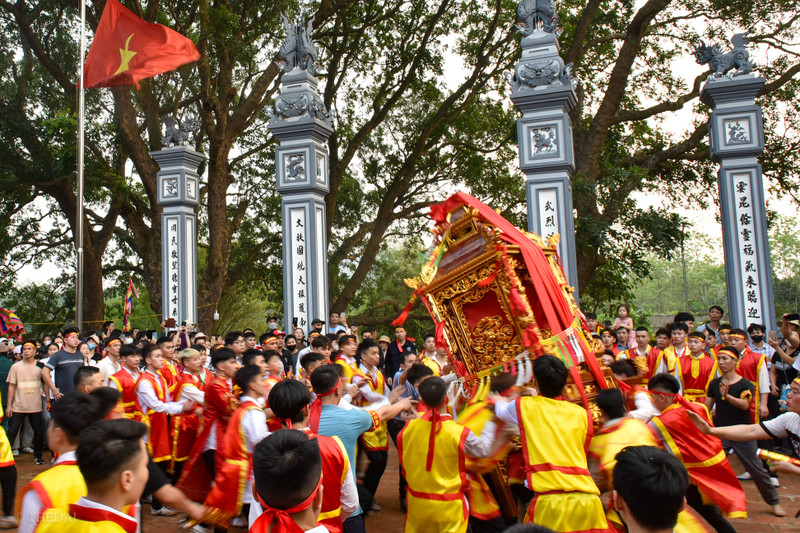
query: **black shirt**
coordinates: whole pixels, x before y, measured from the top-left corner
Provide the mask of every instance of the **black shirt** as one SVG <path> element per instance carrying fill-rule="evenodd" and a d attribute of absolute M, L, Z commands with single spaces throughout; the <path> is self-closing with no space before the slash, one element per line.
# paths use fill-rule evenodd
<path fill-rule="evenodd" d="M 773 354 L 772 360 L 772 364 L 776 369 L 776 384 L 780 389 L 782 385 L 789 384 L 798 376 L 798 371 L 784 361 L 777 352 Z M 797 350 L 790 354 L 790 357 L 796 357 L 800 354 L 800 350 Z"/>
<path fill-rule="evenodd" d="M 708 390 L 708 397 L 714 398 L 716 411 L 714 418 L 715 425 L 719 427 L 741 424 L 750 424 L 750 418 L 749 409 L 745 410 L 738 409 L 726 400 L 722 400 L 720 389 L 721 377 L 716 377 L 711 383 Z M 743 377 L 742 379 L 730 386 L 727 394 L 740 399 L 749 390 L 751 400 L 755 390 L 753 383 Z"/>
<path fill-rule="evenodd" d="M 405 353 L 413 352 L 416 353 L 417 349 L 414 343 L 407 339 L 402 347 L 398 346 L 398 342 L 396 340 L 390 343 L 389 343 L 385 357 L 385 376 L 389 377 L 393 377 L 400 368 L 400 365 L 404 364 Z"/>

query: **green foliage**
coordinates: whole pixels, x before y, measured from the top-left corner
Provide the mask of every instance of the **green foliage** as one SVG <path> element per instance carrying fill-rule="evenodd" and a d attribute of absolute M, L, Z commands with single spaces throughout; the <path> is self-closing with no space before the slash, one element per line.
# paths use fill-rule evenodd
<path fill-rule="evenodd" d="M 377 255 L 374 266 L 351 305 L 347 314 L 349 324 L 356 322 L 362 332 L 365 327 L 377 328 L 378 335 L 388 334 L 390 338 L 394 338 L 393 331 L 389 324 L 398 317 L 408 302 L 410 289 L 404 284 L 403 280 L 417 277 L 422 266 L 428 257 L 428 252 L 417 237 L 411 237 L 389 245 Z M 433 332 L 433 322 L 421 302 L 417 300 L 404 326 L 410 336 L 422 338 L 425 334 Z"/>
<path fill-rule="evenodd" d="M 338 112 L 335 132 L 328 145 L 331 156 L 328 232 L 330 296 L 336 307 L 381 324 L 401 310 L 410 292 L 396 276 L 414 277 L 428 206 L 461 189 L 470 192 L 525 228 L 524 179 L 517 170 L 515 113 L 502 72 L 512 69 L 519 56 L 518 36 L 512 29 L 515 1 L 447 0 L 416 2 L 401 0 L 348 0 L 309 4 L 324 69 L 319 88 L 326 105 Z M 671 292 L 683 221 L 673 212 L 676 205 L 711 205 L 716 197 L 715 164 L 709 162 L 705 131 L 707 109 L 698 103 L 697 90 L 707 74 L 689 80 L 677 62 L 691 61 L 690 52 L 702 37 L 709 43 L 726 41 L 732 28 L 749 29 L 758 72 L 771 82 L 758 102 L 764 108 L 766 154 L 761 160 L 771 191 L 796 191 L 800 130 L 795 55 L 784 51 L 796 38 L 796 2 L 784 0 L 767 3 L 684 0 L 668 3 L 642 28 L 631 24 L 644 3 L 601 1 L 595 13 L 586 12 L 595 2 L 568 0 L 557 3 L 564 32 L 559 44 L 581 80 L 573 122 L 576 168 L 573 180 L 582 305 L 602 311 L 644 296 L 637 283 L 671 278 L 672 283 L 651 291 Z M 207 155 L 198 217 L 200 306 L 219 306 L 222 318 L 215 328 L 262 322 L 264 310 L 282 307 L 280 200 L 274 188 L 274 140 L 268 132 L 265 108 L 274 100 L 280 77 L 273 61 L 283 35 L 280 12 L 294 16 L 301 10 L 298 0 L 219 2 L 177 0 L 169 4 L 155 0 L 146 4 L 124 2 L 138 14 L 189 35 L 204 53 L 203 60 L 144 82 L 140 92 L 128 87 L 87 91 L 86 218 L 90 256 L 102 265 L 107 287 L 133 274 L 150 297 L 136 304 L 160 310 L 160 212 L 154 198 L 155 167 L 147 152 L 160 148 L 160 120 L 166 116 L 199 115 L 203 122 L 195 147 Z M 50 260 L 63 269 L 72 267 L 76 113 L 73 67 L 77 62 L 75 3 L 43 0 L 37 4 L 0 2 L 0 189 L 0 273 L 11 281 L 22 265 Z M 789 308 L 797 285 L 788 274 L 775 280 L 778 308 Z M 635 206 L 635 193 L 657 191 L 664 203 L 648 210 Z M 674 111 L 693 106 L 694 115 L 679 132 L 670 123 Z M 696 306 L 718 297 L 718 287 L 697 285 Z M 120 304 L 109 295 L 107 316 L 115 316 Z M 670 311 L 682 307 L 681 298 L 668 296 Z M 100 19 L 96 6 L 90 6 L 90 22 Z"/>

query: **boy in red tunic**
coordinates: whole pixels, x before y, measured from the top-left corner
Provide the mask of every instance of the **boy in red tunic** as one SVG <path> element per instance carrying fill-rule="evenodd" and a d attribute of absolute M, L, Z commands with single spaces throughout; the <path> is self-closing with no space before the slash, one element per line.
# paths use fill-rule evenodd
<path fill-rule="evenodd" d="M 216 458 L 216 451 L 222 439 L 231 416 L 238 406 L 238 400 L 233 396 L 233 379 L 239 367 L 235 352 L 228 348 L 220 348 L 212 352 L 212 365 L 216 371 L 215 377 L 205 383 L 204 396 L 205 403 L 201 425 L 201 429 L 186 463 L 178 486 L 192 501 L 203 502 L 208 493 L 218 467 L 221 463 L 221 458 Z"/>
<path fill-rule="evenodd" d="M 691 483 L 686 495 L 687 504 L 694 508 L 719 533 L 735 533 L 735 529 L 720 513 L 719 507 L 730 517 L 746 517 L 746 500 L 745 495 L 729 464 L 719 439 L 705 436 L 695 427 L 688 415 L 689 409 L 708 421 L 708 412 L 704 405 L 687 401 L 678 394 L 680 384 L 674 376 L 663 373 L 653 377 L 648 384 L 654 405 L 661 411 L 661 415 L 654 417 L 649 424 L 652 432 L 659 444 L 681 460 L 689 472 Z"/>
<path fill-rule="evenodd" d="M 704 403 L 707 396 L 708 388 L 712 380 L 718 376 L 718 368 L 715 359 L 705 353 L 705 334 L 697 332 L 691 332 L 687 338 L 687 353 L 679 358 L 676 368 L 676 376 L 681 380 L 683 395 L 686 399 L 700 403 Z"/>
<path fill-rule="evenodd" d="M 253 365 L 245 365 L 235 373 L 234 381 L 238 389 L 242 391 L 240 398 L 240 406 L 233 412 L 217 452 L 221 459 L 221 467 L 216 473 L 214 485 L 205 501 L 205 505 L 209 512 L 208 521 L 227 528 L 242 512 L 246 517 L 253 500 L 250 461 L 253 448 L 267 435 L 266 416 L 263 409 L 265 386 L 258 367 Z M 246 525 L 245 520 L 235 522 L 238 526 Z"/>
<path fill-rule="evenodd" d="M 754 401 L 751 405 L 751 422 L 758 423 L 769 416 L 768 400 L 770 391 L 769 373 L 766 362 L 766 355 L 755 352 L 750 349 L 747 342 L 747 334 L 744 330 L 736 328 L 731 330 L 727 342 L 741 354 L 737 368 L 738 374 L 753 383 L 755 387 Z"/>
<path fill-rule="evenodd" d="M 110 376 L 108 386 L 117 389 L 120 393 L 120 406 L 123 411 L 124 417 L 136 421 L 141 421 L 142 415 L 136 397 L 136 385 L 140 377 L 139 367 L 141 362 L 141 354 L 138 349 L 127 349 L 132 347 L 126 346 L 120 349 L 120 360 L 123 368 L 118 372 Z"/>
<path fill-rule="evenodd" d="M 156 345 L 148 344 L 142 349 L 146 367 L 136 386 L 137 401 L 148 429 L 146 439 L 148 450 L 154 461 L 166 472 L 172 457 L 171 448 L 172 441 L 169 426 L 168 415 L 177 415 L 191 410 L 195 404 L 191 401 L 181 402 L 173 402 L 166 381 L 160 372 L 164 365 L 161 349 Z M 151 514 L 169 516 L 177 513 L 173 510 L 164 508 L 157 499 L 153 498 L 151 510 Z"/>
<path fill-rule="evenodd" d="M 331 532 L 337 533 L 342 531 L 344 522 L 358 507 L 359 502 L 356 486 L 346 450 L 338 437 L 329 437 L 313 434 L 308 427 L 310 412 L 311 394 L 305 385 L 295 380 L 283 380 L 275 385 L 269 395 L 269 402 L 275 416 L 282 421 L 283 427 L 304 432 L 318 441 L 322 458 L 323 477 L 326 481 L 323 485 L 323 500 L 319 523 L 326 526 Z M 250 507 L 251 524 L 261 512 L 261 506 L 257 503 Z"/>
<path fill-rule="evenodd" d="M 164 365 L 159 371 L 166 381 L 171 393 L 179 380 L 179 371 L 175 359 L 175 349 L 174 342 L 170 337 L 162 336 L 157 340 L 157 344 L 161 351 L 164 361 Z"/>
<path fill-rule="evenodd" d="M 266 438 L 255 447 L 253 459 L 254 482 L 258 496 L 266 511 L 250 526 L 249 533 L 325 533 L 329 531 L 324 525 L 317 525 L 323 502 L 322 477 L 322 460 L 318 441 L 299 431 L 279 430 Z"/>
<path fill-rule="evenodd" d="M 172 482 L 176 484 L 180 477 L 185 461 L 187 460 L 196 439 L 200 425 L 200 417 L 204 403 L 204 386 L 199 376 L 202 365 L 200 353 L 196 349 L 189 348 L 179 351 L 178 358 L 183 368 L 173 394 L 177 401 L 192 401 L 192 409 L 188 412 L 173 416 L 171 420 L 172 432 L 172 458 L 171 462 Z"/>

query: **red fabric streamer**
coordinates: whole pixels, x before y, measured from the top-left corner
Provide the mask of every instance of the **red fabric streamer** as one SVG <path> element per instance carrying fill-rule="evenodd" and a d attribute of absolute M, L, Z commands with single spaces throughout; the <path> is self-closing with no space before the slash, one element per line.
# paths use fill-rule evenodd
<path fill-rule="evenodd" d="M 250 528 L 249 532 L 266 533 L 304 533 L 304 530 L 294 522 L 290 515 L 301 512 L 307 509 L 312 505 L 314 500 L 322 485 L 322 476 L 321 474 L 317 485 L 310 495 L 303 501 L 296 505 L 286 509 L 276 509 L 266 504 L 259 495 L 258 500 L 264 511 Z M 270 525 L 274 526 L 270 531 Z"/>
<path fill-rule="evenodd" d="M 339 378 L 336 385 L 330 390 L 324 393 L 318 394 L 310 406 L 309 423 L 309 427 L 313 433 L 317 434 L 318 433 L 321 414 L 321 398 L 332 394 L 337 391 L 341 384 L 341 378 Z"/>
<path fill-rule="evenodd" d="M 426 471 L 431 471 L 434 455 L 435 437 L 441 428 L 443 418 L 439 412 L 439 408 L 446 403 L 447 399 L 445 396 L 445 401 L 439 406 L 430 408 L 422 417 L 423 420 L 431 421 L 431 428 L 429 436 L 429 447 L 427 451 L 426 466 Z"/>

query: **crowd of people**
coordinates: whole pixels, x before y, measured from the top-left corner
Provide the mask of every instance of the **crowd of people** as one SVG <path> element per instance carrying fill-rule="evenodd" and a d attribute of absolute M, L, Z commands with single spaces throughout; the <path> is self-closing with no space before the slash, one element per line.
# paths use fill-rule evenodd
<path fill-rule="evenodd" d="M 312 321 L 312 331 L 281 331 L 276 316 L 269 317 L 267 331 L 259 336 L 250 329 L 209 337 L 188 323 L 158 337 L 153 331 L 120 332 L 111 322 L 85 336 L 74 328 L 14 346 L 0 339 L 5 434 L 0 434 L 0 486 L 3 496 L 2 528 L 19 527 L 19 531 L 140 531 L 143 503 L 156 516 L 186 515 L 183 525 L 201 533 L 239 527 L 255 532 L 366 532 L 364 515 L 382 512 L 376 496 L 388 462 L 391 439 L 400 461 L 398 493 L 407 532 L 736 531 L 726 518 L 743 516 L 747 506 L 739 480 L 752 479 L 774 515 L 786 516 L 776 491 L 779 473 L 800 474 L 800 468 L 788 462 L 763 463 L 755 449 L 770 449 L 786 456 L 800 456 L 800 315 L 784 315 L 779 336 L 756 323 L 744 330 L 722 323 L 723 308 L 711 307 L 708 321 L 696 328 L 693 315 L 680 312 L 666 328 L 635 327 L 628 306 L 621 306 L 616 322 L 600 325 L 593 313 L 585 313 L 587 330 L 603 348 L 599 359 L 617 377 L 617 388 L 601 388 L 593 400 L 602 415 L 598 429 L 583 405 L 563 401 L 570 374 L 562 359 L 542 354 L 531 362 L 535 389 L 517 383 L 517 376 L 502 372 L 493 376 L 487 390 L 467 398 L 451 394 L 457 377 L 446 350 L 436 345 L 434 334 L 425 336 L 420 348 L 399 326 L 393 338 L 347 325 L 340 314 Z M 36 465 L 53 464 L 17 492 L 16 460 L 30 452 Z M 727 458 L 733 452 L 744 469 L 738 480 Z"/>

